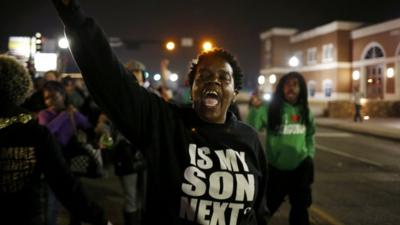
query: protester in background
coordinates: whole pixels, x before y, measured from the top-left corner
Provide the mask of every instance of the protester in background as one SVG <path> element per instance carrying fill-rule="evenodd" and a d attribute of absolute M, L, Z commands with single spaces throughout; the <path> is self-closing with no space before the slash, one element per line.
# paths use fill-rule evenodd
<path fill-rule="evenodd" d="M 0 99 L 1 105 L 0 112 L 0 192 L 1 224 L 26 225 L 40 225 L 47 224 L 44 205 L 41 198 L 45 185 L 43 181 L 47 182 L 58 198 L 71 213 L 81 220 L 95 224 L 107 224 L 103 210 L 93 203 L 89 201 L 84 193 L 82 186 L 72 175 L 67 166 L 60 149 L 48 129 L 37 124 L 30 113 L 18 106 L 23 102 L 28 95 L 32 85 L 29 74 L 16 60 L 10 57 L 0 55 Z"/>
<path fill-rule="evenodd" d="M 42 77 L 38 77 L 34 79 L 34 90 L 32 95 L 28 97 L 24 103 L 20 106 L 32 112 L 36 119 L 38 112 L 46 108 L 44 101 L 42 90 L 43 85 L 47 82 L 50 81 L 57 81 L 60 79 L 61 75 L 58 71 L 52 70 L 48 70 L 50 71 L 45 72 L 43 76 Z"/>
<path fill-rule="evenodd" d="M 43 75 L 44 79 L 47 81 L 60 81 L 61 79 L 61 73 L 55 70 L 50 70 L 46 72 Z"/>
<path fill-rule="evenodd" d="M 249 110 L 247 117 L 247 123 L 258 129 L 258 130 L 265 126 L 265 120 L 264 118 L 266 117 L 267 107 L 262 100 L 262 99 L 259 92 L 255 91 L 250 97 L 248 110 Z"/>
<path fill-rule="evenodd" d="M 78 92 L 76 88 L 75 81 L 71 76 L 67 76 L 62 78 L 62 83 L 66 92 L 69 104 L 70 104 L 75 107 L 75 108 L 80 110 L 83 105 L 85 100 L 85 96 Z"/>
<path fill-rule="evenodd" d="M 92 19 L 85 16 L 76 1 L 60 0 L 53 0 L 58 12 L 66 27 L 67 36 L 72 43 L 71 49 L 89 89 L 94 98 L 125 137 L 142 151 L 146 159 L 148 177 L 147 182 L 144 224 L 204 224 L 224 222 L 228 224 L 265 224 L 266 213 L 265 196 L 267 173 L 266 157 L 254 129 L 239 121 L 228 109 L 242 86 L 243 75 L 235 58 L 225 50 L 215 49 L 201 54 L 191 68 L 189 75 L 193 108 L 183 108 L 165 101 L 158 96 L 141 87 L 135 77 L 131 76 L 113 53 L 105 35 Z"/>
<path fill-rule="evenodd" d="M 74 146 L 70 145 L 72 138 L 75 134 L 77 129 L 80 129 L 88 131 L 91 126 L 86 117 L 77 111 L 77 109 L 67 103 L 67 94 L 62 84 L 57 81 L 48 81 L 43 88 L 43 92 L 45 103 L 47 108 L 39 112 L 38 118 L 39 124 L 46 126 L 55 137 L 62 148 L 64 155 L 69 163 L 69 161 L 74 153 Z M 50 225 L 57 224 L 57 219 L 59 207 L 59 203 L 51 190 L 49 190 L 48 199 L 48 217 Z M 71 224 L 79 224 L 74 217 L 71 217 Z"/>
<path fill-rule="evenodd" d="M 27 98 L 23 104 L 22 103 L 21 107 L 28 110 L 32 112 L 33 115 L 36 119 L 38 112 L 46 108 L 44 101 L 42 90 L 42 88 L 46 82 L 46 80 L 42 77 L 38 77 L 34 79 L 34 87 L 33 94 Z"/>
<path fill-rule="evenodd" d="M 123 191 L 125 200 L 124 205 L 124 210 L 123 210 L 125 225 L 132 225 L 141 224 L 143 206 L 145 181 L 145 166 L 144 157 L 137 146 L 128 140 L 114 127 L 113 137 L 116 141 L 114 148 L 114 156 L 115 174 L 119 176 Z M 128 71 L 135 77 L 140 86 L 144 86 L 146 81 L 145 72 L 145 66 L 142 62 L 135 60 L 130 60 L 125 66 Z"/>
<path fill-rule="evenodd" d="M 358 122 L 363 122 L 363 119 L 361 113 L 362 106 L 361 101 L 364 96 L 363 93 L 359 90 L 359 86 L 355 86 L 357 87 L 354 87 L 354 93 L 353 97 L 355 109 L 354 122 L 360 121 Z"/>
<path fill-rule="evenodd" d="M 86 117 L 82 114 L 74 107 L 68 103 L 66 91 L 61 83 L 56 81 L 49 81 L 44 85 L 43 89 L 43 93 L 45 101 L 47 108 L 39 112 L 38 119 L 40 124 L 47 126 L 56 138 L 63 148 L 67 148 L 68 142 L 75 133 L 74 125 L 78 129 L 86 130 L 89 134 L 92 133 L 89 129 L 91 128 L 91 125 Z M 68 155 L 67 149 L 65 149 L 65 154 Z"/>
<path fill-rule="evenodd" d="M 309 108 L 308 101 L 307 87 L 302 75 L 296 72 L 290 72 L 282 77 L 277 86 L 271 102 L 261 116 L 257 116 L 252 125 L 259 129 L 263 126 L 267 129 L 266 144 L 266 148 L 269 161 L 269 177 L 267 189 L 267 204 L 272 216 L 276 212 L 288 194 L 291 207 L 289 218 L 290 225 L 309 225 L 309 220 L 308 209 L 312 202 L 311 187 L 314 177 L 314 173 L 313 160 L 315 152 L 314 141 L 315 127 L 314 120 Z"/>

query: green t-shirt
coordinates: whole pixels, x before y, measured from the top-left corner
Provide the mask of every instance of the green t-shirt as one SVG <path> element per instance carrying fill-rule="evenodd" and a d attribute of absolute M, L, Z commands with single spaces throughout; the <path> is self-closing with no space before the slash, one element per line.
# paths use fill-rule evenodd
<path fill-rule="evenodd" d="M 267 128 L 268 120 L 268 104 L 257 108 L 250 108 L 247 122 L 258 130 L 265 128 L 267 129 L 266 144 L 266 149 L 270 165 L 282 170 L 293 170 L 307 157 L 314 157 L 315 150 L 314 143 L 315 125 L 312 113 L 309 114 L 310 122 L 308 125 L 300 123 L 302 122 L 301 115 L 299 107 L 286 103 L 283 104 L 282 124 L 278 132 L 269 131 Z"/>

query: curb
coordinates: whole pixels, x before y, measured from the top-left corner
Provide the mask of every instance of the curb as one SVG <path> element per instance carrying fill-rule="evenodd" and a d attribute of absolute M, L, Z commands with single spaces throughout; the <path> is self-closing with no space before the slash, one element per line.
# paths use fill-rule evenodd
<path fill-rule="evenodd" d="M 349 132 L 361 134 L 376 137 L 394 141 L 400 141 L 400 131 L 392 131 L 396 129 L 385 128 L 379 126 L 375 126 L 371 127 L 367 126 L 363 128 L 357 127 L 354 126 L 341 123 L 327 122 L 316 121 L 316 125 L 323 127 L 331 128 L 344 131 L 349 131 Z"/>

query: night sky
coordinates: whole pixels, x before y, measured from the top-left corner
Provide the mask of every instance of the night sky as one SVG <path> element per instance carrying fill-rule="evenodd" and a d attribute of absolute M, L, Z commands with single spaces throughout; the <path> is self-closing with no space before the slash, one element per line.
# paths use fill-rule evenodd
<path fill-rule="evenodd" d="M 320 0 L 307 1 L 303 0 L 240 0 L 148 0 L 144 1 L 128 0 L 81 0 L 81 4 L 87 13 L 95 18 L 109 36 L 118 37 L 128 40 L 162 40 L 171 39 L 179 41 L 181 37 L 192 37 L 196 42 L 207 38 L 215 41 L 219 47 L 226 48 L 237 56 L 245 73 L 249 77 L 256 77 L 260 68 L 260 45 L 259 34 L 272 27 L 291 27 L 303 30 L 328 23 L 334 20 L 350 20 L 371 23 L 378 22 L 400 17 L 400 1 L 390 0 L 375 1 L 347 0 L 328 1 Z M 0 52 L 6 51 L 8 36 L 34 35 L 35 32 L 40 32 L 46 37 L 53 38 L 61 36 L 63 32 L 62 26 L 49 0 L 15 0 L 1 2 L 0 9 Z M 130 58 L 139 59 L 146 64 L 150 72 L 154 73 L 159 71 L 159 63 L 162 58 L 169 58 L 171 62 L 171 70 L 183 75 L 187 73 L 189 60 L 198 53 L 198 48 L 179 48 L 173 53 L 162 51 L 159 45 L 143 45 L 140 49 L 119 48 L 115 50 L 123 63 Z M 255 79 L 247 79 L 246 85 L 251 86 Z"/>

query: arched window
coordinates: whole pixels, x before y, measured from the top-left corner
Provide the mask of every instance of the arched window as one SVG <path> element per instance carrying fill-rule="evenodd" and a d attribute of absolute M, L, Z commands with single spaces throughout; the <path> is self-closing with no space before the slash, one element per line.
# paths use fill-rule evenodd
<path fill-rule="evenodd" d="M 371 59 L 384 57 L 384 55 L 385 55 L 383 50 L 380 46 L 376 45 L 371 45 L 364 54 L 364 58 L 362 59 Z"/>
<path fill-rule="evenodd" d="M 308 88 L 308 93 L 310 97 L 314 97 L 316 92 L 316 82 L 314 80 L 310 80 L 310 82 L 309 80 L 307 84 Z"/>

